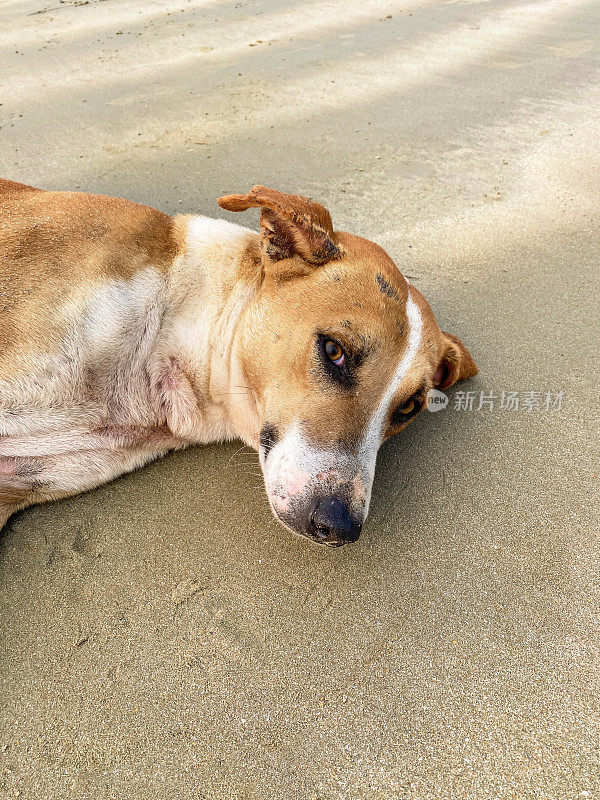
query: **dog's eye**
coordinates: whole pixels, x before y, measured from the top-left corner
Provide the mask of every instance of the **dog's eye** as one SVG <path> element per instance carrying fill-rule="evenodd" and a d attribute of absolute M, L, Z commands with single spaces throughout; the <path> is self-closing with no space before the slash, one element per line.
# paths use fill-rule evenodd
<path fill-rule="evenodd" d="M 397 407 L 393 413 L 391 423 L 394 427 L 404 424 L 421 410 L 422 406 L 422 401 L 420 397 L 416 395 L 414 395 L 403 404 Z"/>
<path fill-rule="evenodd" d="M 408 402 L 399 408 L 398 410 L 400 414 L 405 415 L 412 413 L 416 406 L 416 402 L 414 398 L 411 398 Z"/>
<path fill-rule="evenodd" d="M 351 389 L 354 384 L 354 376 L 353 372 L 356 365 L 356 361 L 354 355 L 346 351 L 342 345 L 334 339 L 330 339 L 327 335 L 317 334 L 317 349 L 319 361 L 323 368 L 329 379 L 345 389 Z"/>
<path fill-rule="evenodd" d="M 327 340 L 324 346 L 325 352 L 329 360 L 338 367 L 342 367 L 345 362 L 345 353 L 340 345 L 332 340 Z"/>

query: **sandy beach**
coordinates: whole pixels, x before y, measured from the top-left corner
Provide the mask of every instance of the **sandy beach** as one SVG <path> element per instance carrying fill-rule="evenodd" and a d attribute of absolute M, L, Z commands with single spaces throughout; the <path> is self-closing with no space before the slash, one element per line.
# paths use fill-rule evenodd
<path fill-rule="evenodd" d="M 448 409 L 421 417 L 380 452 L 370 517 L 357 544 L 333 550 L 299 540 L 274 522 L 261 483 L 256 455 L 234 443 L 182 451 L 87 494 L 20 512 L 7 524 L 0 546 L 0 797 L 39 800 L 592 800 L 600 797 L 600 674 L 598 305 L 600 246 L 600 5 L 592 0 L 505 0 L 293 2 L 289 0 L 5 0 L 0 5 L 0 161 L 2 176 L 46 188 L 66 188 L 129 197 L 170 213 L 193 212 L 225 217 L 215 198 L 259 183 L 312 196 L 329 207 L 335 225 L 380 243 L 429 300 L 443 328 L 463 338 L 481 373 L 449 391 Z M 234 220 L 256 227 L 257 212 L 248 211 Z M 519 397 L 519 408 L 502 407 L 510 391 Z"/>

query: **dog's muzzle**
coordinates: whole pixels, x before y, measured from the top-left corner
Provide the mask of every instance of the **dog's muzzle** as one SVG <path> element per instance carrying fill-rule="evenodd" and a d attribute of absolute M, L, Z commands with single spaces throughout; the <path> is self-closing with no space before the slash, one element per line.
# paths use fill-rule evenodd
<path fill-rule="evenodd" d="M 280 440 L 273 441 L 271 432 L 266 425 L 261 436 L 260 451 L 267 493 L 273 511 L 277 519 L 294 532 L 307 537 L 317 543 L 335 547 L 358 540 L 368 508 L 368 492 L 365 487 L 365 470 L 356 456 L 336 448 L 329 450 L 316 448 L 307 441 L 298 430 L 293 430 Z"/>

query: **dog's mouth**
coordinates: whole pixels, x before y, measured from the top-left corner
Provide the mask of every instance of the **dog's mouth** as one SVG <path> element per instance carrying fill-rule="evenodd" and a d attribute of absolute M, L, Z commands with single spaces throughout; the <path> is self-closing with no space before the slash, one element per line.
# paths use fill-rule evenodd
<path fill-rule="evenodd" d="M 347 544 L 347 541 L 338 537 L 326 530 L 321 530 L 317 528 L 315 532 L 302 532 L 301 535 L 305 536 L 316 543 L 330 547 L 339 547 Z"/>

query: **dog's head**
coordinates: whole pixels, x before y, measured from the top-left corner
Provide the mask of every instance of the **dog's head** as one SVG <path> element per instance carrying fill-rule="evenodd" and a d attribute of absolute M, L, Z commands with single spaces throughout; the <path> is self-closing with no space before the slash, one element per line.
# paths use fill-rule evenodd
<path fill-rule="evenodd" d="M 426 393 L 432 388 L 443 389 L 478 372 L 472 358 L 458 338 L 441 331 L 426 300 L 405 278 L 382 248 L 366 239 L 333 229 L 329 213 L 323 206 L 306 198 L 256 186 L 246 195 L 231 195 L 218 199 L 221 207 L 233 211 L 261 207 L 261 259 L 264 278 L 260 290 L 248 309 L 237 345 L 245 379 L 255 393 L 260 418 L 258 450 L 268 496 L 274 514 L 284 525 L 321 543 L 334 546 L 357 540 L 368 510 L 377 452 L 383 441 L 404 429 L 425 406 Z"/>

